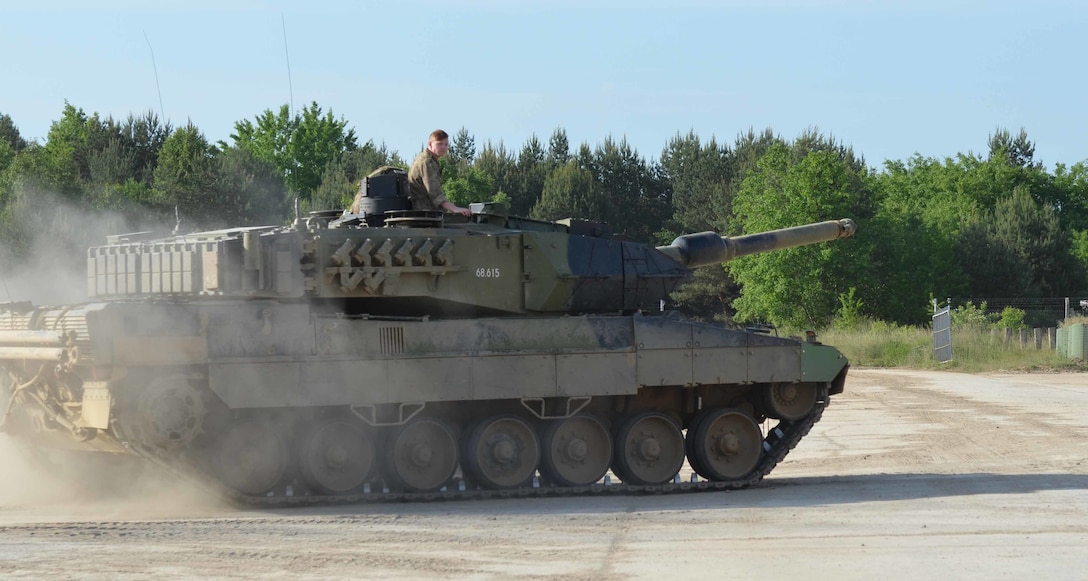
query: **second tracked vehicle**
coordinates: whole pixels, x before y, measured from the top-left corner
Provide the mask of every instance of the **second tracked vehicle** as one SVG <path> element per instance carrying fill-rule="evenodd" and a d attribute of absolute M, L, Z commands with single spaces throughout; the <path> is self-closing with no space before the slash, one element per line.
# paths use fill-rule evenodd
<path fill-rule="evenodd" d="M 471 219 L 456 222 L 439 214 L 392 208 L 377 195 L 355 215 L 316 213 L 287 226 L 243 228 L 164 236 L 142 233 L 115 236 L 88 251 L 88 302 L 58 306 L 0 304 L 0 416 L 6 434 L 39 450 L 49 446 L 102 457 L 129 455 L 196 478 L 251 502 L 452 496 L 486 493 L 535 494 L 603 488 L 605 479 L 627 491 L 675 486 L 685 460 L 699 476 L 690 486 L 741 487 L 759 481 L 803 437 L 844 384 L 849 364 L 839 351 L 810 337 L 795 338 L 686 320 L 660 312 L 662 301 L 699 266 L 721 263 L 744 255 L 849 237 L 856 225 L 845 219 L 732 238 L 710 233 L 687 235 L 659 248 L 614 237 L 605 224 L 574 220 L 549 222 L 509 216 L 497 205 L 474 205 Z"/>

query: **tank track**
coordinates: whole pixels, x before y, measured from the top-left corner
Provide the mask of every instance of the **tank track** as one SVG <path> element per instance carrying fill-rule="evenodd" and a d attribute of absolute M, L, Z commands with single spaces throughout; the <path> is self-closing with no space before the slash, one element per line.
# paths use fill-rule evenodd
<path fill-rule="evenodd" d="M 828 387 L 824 386 L 820 389 L 814 409 L 805 417 L 792 421 L 783 420 L 767 431 L 763 443 L 764 453 L 755 469 L 746 478 L 730 481 L 714 482 L 699 478 L 689 482 L 676 481 L 658 485 L 638 485 L 619 482 L 609 483 L 607 476 L 604 483 L 575 487 L 551 485 L 534 477 L 532 486 L 501 490 L 469 488 L 460 480 L 440 491 L 424 493 L 400 492 L 382 490 L 340 495 L 288 495 L 283 491 L 277 490 L 264 496 L 253 496 L 240 493 L 216 482 L 209 481 L 206 475 L 171 464 L 151 454 L 135 451 L 176 476 L 186 479 L 220 496 L 235 505 L 251 508 L 275 508 L 332 505 L 369 504 L 401 502 L 456 501 L 463 500 L 504 498 L 529 498 L 598 495 L 609 496 L 620 495 L 655 494 L 742 489 L 758 483 L 777 466 L 821 418 L 829 402 Z"/>

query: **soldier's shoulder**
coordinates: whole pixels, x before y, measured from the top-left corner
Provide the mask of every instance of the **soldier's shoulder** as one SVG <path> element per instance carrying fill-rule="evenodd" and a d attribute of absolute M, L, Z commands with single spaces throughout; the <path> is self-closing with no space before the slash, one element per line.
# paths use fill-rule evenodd
<path fill-rule="evenodd" d="M 414 159 L 412 165 L 422 164 L 427 162 L 430 156 L 428 150 L 422 150 Z"/>

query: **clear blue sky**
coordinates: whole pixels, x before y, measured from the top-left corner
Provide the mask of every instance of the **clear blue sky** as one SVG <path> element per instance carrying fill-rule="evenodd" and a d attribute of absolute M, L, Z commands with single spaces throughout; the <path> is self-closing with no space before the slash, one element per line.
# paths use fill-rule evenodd
<path fill-rule="evenodd" d="M 418 151 L 432 128 L 467 129 L 479 144 L 503 142 L 516 152 L 534 132 L 544 143 L 557 126 L 565 129 L 573 146 L 623 137 L 646 158 L 657 158 L 671 136 L 690 131 L 731 144 L 739 132 L 769 128 L 789 139 L 811 126 L 846 143 L 873 165 L 915 154 L 940 158 L 962 152 L 985 152 L 988 137 L 996 128 L 1025 129 L 1036 144 L 1036 158 L 1050 166 L 1088 161 L 1088 4 L 1082 1 L 676 0 L 581 1 L 573 0 L 364 1 L 157 0 L 3 1 L 0 10 L 0 113 L 10 115 L 25 138 L 44 140 L 51 123 L 61 117 L 65 100 L 87 112 L 120 118 L 155 110 L 176 126 L 192 121 L 211 141 L 228 140 L 235 122 L 291 102 L 297 108 L 314 101 L 348 121 L 362 141 L 372 139 L 408 157 Z"/>

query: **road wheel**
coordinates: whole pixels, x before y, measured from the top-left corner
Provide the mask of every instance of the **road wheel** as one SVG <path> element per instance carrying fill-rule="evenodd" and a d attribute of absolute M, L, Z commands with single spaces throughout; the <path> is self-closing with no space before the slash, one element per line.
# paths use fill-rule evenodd
<path fill-rule="evenodd" d="M 655 485 L 672 481 L 684 462 L 684 438 L 679 427 L 669 416 L 655 412 L 648 412 L 632 416 L 622 423 L 616 433 L 613 469 L 626 484 Z"/>
<path fill-rule="evenodd" d="M 230 426 L 213 451 L 216 472 L 226 485 L 245 494 L 252 495 L 260 495 L 269 491 L 282 479 L 287 469 L 288 455 L 283 439 L 275 430 L 254 419 L 240 421 Z"/>
<path fill-rule="evenodd" d="M 312 487 L 325 494 L 344 494 L 359 488 L 371 474 L 375 465 L 374 446 L 367 430 L 359 424 L 343 420 L 323 420 L 315 424 L 303 438 L 298 455 L 298 467 L 303 478 Z"/>
<path fill-rule="evenodd" d="M 791 421 L 803 418 L 811 412 L 815 406 L 819 390 L 815 384 L 791 383 L 776 383 L 769 386 L 763 394 L 764 405 L 767 416 L 772 418 Z"/>
<path fill-rule="evenodd" d="M 497 489 L 514 488 L 527 484 L 536 472 L 540 458 L 539 442 L 533 428 L 526 422 L 516 416 L 497 416 L 478 422 L 466 442 L 464 458 L 466 471 L 483 487 Z"/>
<path fill-rule="evenodd" d="M 545 433 L 542 449 L 543 453 L 542 472 L 555 482 L 564 486 L 583 486 L 595 483 L 603 477 L 611 464 L 613 449 L 612 439 L 609 432 L 599 420 L 587 413 L 554 422 Z"/>
<path fill-rule="evenodd" d="M 692 466 L 700 475 L 714 481 L 726 481 L 739 480 L 750 474 L 758 463 L 763 451 L 763 436 L 759 427 L 751 417 L 737 410 L 721 409 L 713 410 L 702 418 L 688 433 L 694 432 L 690 446 L 694 459 Z"/>
<path fill-rule="evenodd" d="M 395 482 L 412 492 L 429 492 L 441 489 L 452 477 L 458 465 L 458 448 L 456 440 L 449 428 L 439 420 L 427 418 L 420 418 L 412 421 L 396 429 L 390 436 L 386 466 L 388 474 Z"/>

